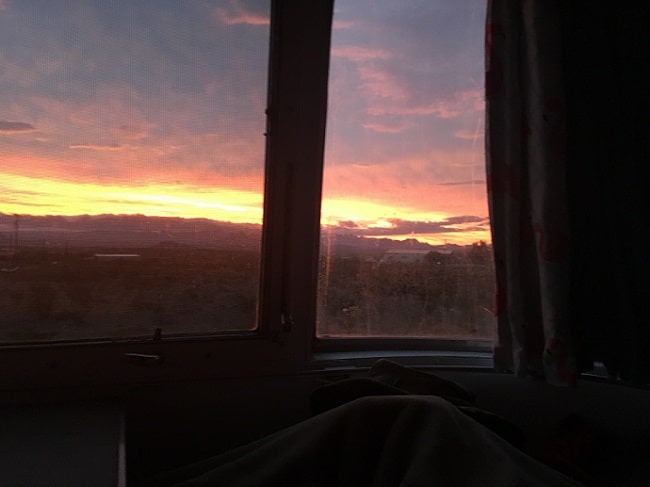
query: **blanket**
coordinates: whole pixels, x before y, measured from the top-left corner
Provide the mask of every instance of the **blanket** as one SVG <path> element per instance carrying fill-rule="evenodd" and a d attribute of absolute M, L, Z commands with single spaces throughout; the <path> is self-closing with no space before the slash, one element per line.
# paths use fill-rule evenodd
<path fill-rule="evenodd" d="M 246 487 L 251 486 L 433 486 L 575 486 L 580 484 L 533 459 L 441 397 L 425 395 L 362 396 L 260 440 L 198 463 L 158 476 L 147 485 L 210 486 Z"/>
<path fill-rule="evenodd" d="M 367 377 L 357 376 L 329 383 L 321 386 L 312 392 L 310 403 L 312 413 L 318 414 L 357 398 L 368 396 L 401 395 L 433 395 L 441 397 L 457 406 L 459 410 L 468 415 L 517 447 L 522 448 L 524 444 L 524 434 L 522 430 L 507 420 L 487 411 L 474 407 L 475 395 L 459 384 L 430 373 L 407 367 L 385 359 L 379 359 L 371 368 Z"/>

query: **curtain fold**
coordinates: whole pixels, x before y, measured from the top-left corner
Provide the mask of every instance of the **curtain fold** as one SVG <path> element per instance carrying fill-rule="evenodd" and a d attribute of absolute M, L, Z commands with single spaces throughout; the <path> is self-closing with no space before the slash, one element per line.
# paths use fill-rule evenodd
<path fill-rule="evenodd" d="M 576 380 L 576 362 L 574 354 L 569 304 L 570 247 L 566 177 L 566 108 L 562 71 L 561 18 L 560 3 L 553 1 L 526 1 L 494 0 L 489 3 L 486 30 L 486 127 L 488 192 L 496 268 L 498 341 L 495 350 L 495 365 L 501 369 L 513 369 L 518 376 L 545 377 L 548 382 L 559 384 L 574 384 Z"/>

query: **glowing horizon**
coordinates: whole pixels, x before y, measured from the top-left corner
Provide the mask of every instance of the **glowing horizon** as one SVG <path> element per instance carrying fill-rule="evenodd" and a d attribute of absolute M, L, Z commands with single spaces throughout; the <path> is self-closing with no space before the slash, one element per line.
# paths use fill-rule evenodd
<path fill-rule="evenodd" d="M 55 215 L 64 216 L 108 214 L 137 214 L 160 217 L 207 218 L 215 220 L 231 221 L 237 223 L 262 223 L 262 207 L 261 194 L 248 191 L 200 187 L 185 185 L 107 185 L 88 183 L 78 183 L 3 174 L 0 178 L 0 186 L 5 194 L 11 193 L 12 185 L 16 193 L 30 187 L 29 202 L 27 206 L 24 202 L 3 202 L 3 213 L 30 214 L 37 216 Z"/>
<path fill-rule="evenodd" d="M 2 174 L 0 178 L 0 188 L 5 195 L 24 193 L 24 188 L 29 188 L 29 202 L 11 201 L 11 196 L 3 202 L 1 213 L 40 216 L 68 216 L 112 214 L 117 215 L 142 215 L 154 217 L 201 218 L 226 222 L 261 224 L 263 208 L 262 193 L 239 190 L 198 187 L 187 185 L 165 185 L 125 186 L 67 182 L 48 179 Z M 416 239 L 421 242 L 436 245 L 451 243 L 467 245 L 480 240 L 490 241 L 489 227 L 462 230 L 462 224 L 443 222 L 454 217 L 452 213 L 436 212 L 425 212 L 413 208 L 388 206 L 373 202 L 350 198 L 323 200 L 322 227 L 349 228 L 352 223 L 360 235 L 369 238 L 389 238 L 395 240 Z M 443 223 L 447 231 L 438 230 L 434 233 L 390 233 L 393 229 L 397 230 L 395 223 L 397 219 L 404 222 Z"/>

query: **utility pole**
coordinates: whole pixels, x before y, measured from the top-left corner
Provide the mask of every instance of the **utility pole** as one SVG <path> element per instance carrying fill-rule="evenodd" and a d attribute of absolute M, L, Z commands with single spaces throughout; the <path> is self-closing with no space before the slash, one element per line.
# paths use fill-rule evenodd
<path fill-rule="evenodd" d="M 19 223 L 19 216 L 18 214 L 14 214 L 14 230 L 13 251 L 13 255 L 15 256 L 18 250 L 18 245 Z"/>
<path fill-rule="evenodd" d="M 10 233 L 9 238 L 9 243 L 6 254 L 7 260 L 7 267 L 2 267 L 0 271 L 5 272 L 14 272 L 19 268 L 16 264 L 16 256 L 18 248 L 19 217 L 19 214 L 14 214 L 14 232 L 13 237 Z"/>

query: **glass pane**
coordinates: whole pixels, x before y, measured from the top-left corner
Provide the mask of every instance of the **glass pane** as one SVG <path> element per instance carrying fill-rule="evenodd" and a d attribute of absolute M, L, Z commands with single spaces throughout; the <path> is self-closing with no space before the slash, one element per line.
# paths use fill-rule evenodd
<path fill-rule="evenodd" d="M 483 38 L 486 1 L 420 0 L 405 2 L 386 0 L 339 0 L 335 8 L 331 54 L 330 84 L 323 199 L 319 294 L 318 331 L 319 336 L 419 336 L 439 338 L 491 339 L 493 332 L 493 273 L 484 166 Z"/>
<path fill-rule="evenodd" d="M 0 2 L 0 188 L 0 311 L 0 343 L 151 336 L 254 329 L 256 315 L 262 217 L 265 115 L 269 38 L 270 1 L 234 2 L 228 0 L 174 1 L 144 0 L 78 0 L 65 2 L 24 0 Z"/>

